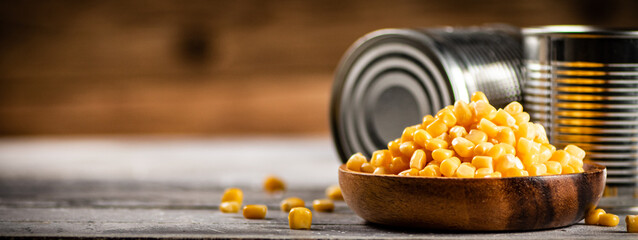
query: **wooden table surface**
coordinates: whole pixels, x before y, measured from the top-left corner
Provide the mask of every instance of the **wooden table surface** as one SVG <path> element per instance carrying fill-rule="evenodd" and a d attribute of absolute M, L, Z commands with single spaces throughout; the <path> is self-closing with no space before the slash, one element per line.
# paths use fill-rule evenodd
<path fill-rule="evenodd" d="M 280 211 L 278 204 L 283 197 L 298 196 L 309 202 L 324 196 L 324 188 L 337 182 L 337 169 L 339 163 L 330 139 L 326 136 L 312 137 L 261 137 L 194 138 L 124 137 L 92 138 L 6 138 L 0 140 L 0 236 L 23 238 L 41 237 L 86 238 L 256 238 L 271 239 L 292 238 L 315 239 L 341 238 L 356 239 L 467 239 L 563 239 L 586 238 L 637 239 L 638 235 L 625 233 L 624 214 L 618 227 L 589 226 L 579 223 L 569 227 L 549 230 L 507 233 L 477 233 L 437 232 L 390 228 L 367 223 L 352 212 L 344 202 L 338 202 L 334 213 L 313 213 L 312 230 L 289 230 L 287 223 L 287 214 Z M 218 209 L 221 194 L 226 187 L 241 187 L 245 194 L 245 204 L 266 204 L 270 208 L 265 220 L 246 220 L 239 214 L 221 214 Z M 261 189 L 262 179 L 270 173 L 283 177 L 290 189 L 284 194 L 275 196 L 265 194 Z"/>

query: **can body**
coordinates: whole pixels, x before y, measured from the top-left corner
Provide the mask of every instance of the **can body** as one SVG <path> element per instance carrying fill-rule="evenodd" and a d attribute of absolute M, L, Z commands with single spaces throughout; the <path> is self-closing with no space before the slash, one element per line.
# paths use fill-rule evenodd
<path fill-rule="evenodd" d="M 373 32 L 361 38 L 348 50 L 337 68 L 332 93 L 330 112 L 330 119 L 332 134 L 340 157 L 343 162 L 353 153 L 360 152 L 369 157 L 374 150 L 386 148 L 386 143 L 399 137 L 404 127 L 420 123 L 423 116 L 434 113 L 457 100 L 469 101 L 470 94 L 476 91 L 483 91 L 495 106 L 503 106 L 509 102 L 521 99 L 521 83 L 523 78 L 520 67 L 522 54 L 519 29 L 504 26 L 490 27 L 412 29 L 386 29 Z"/>
<path fill-rule="evenodd" d="M 542 123 L 546 128 L 551 142 L 558 147 L 563 147 L 568 144 L 576 144 L 587 151 L 586 159 L 607 166 L 608 195 L 626 195 L 632 198 L 637 194 L 635 186 L 638 182 L 638 31 L 591 28 L 586 26 L 548 26 L 523 29 L 526 80 L 524 88 L 525 108 L 530 114 L 531 120 Z M 636 201 L 629 201 L 629 205 L 635 205 Z"/>

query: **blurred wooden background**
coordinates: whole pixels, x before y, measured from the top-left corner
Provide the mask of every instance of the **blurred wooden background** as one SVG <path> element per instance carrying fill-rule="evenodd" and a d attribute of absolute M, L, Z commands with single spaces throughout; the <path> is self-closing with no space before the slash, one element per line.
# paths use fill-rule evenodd
<path fill-rule="evenodd" d="M 635 26 L 638 22 L 638 1 L 626 0 L 599 1 L 581 0 L 476 1 L 470 0 L 422 1 L 335 0 L 327 1 L 254 1 L 236 0 L 200 1 L 1 1 L 0 6 L 0 135 L 101 134 L 198 134 L 299 133 L 324 134 L 328 132 L 328 105 L 333 71 L 348 46 L 365 33 L 381 28 L 398 27 L 422 27 L 446 25 L 473 25 L 498 22 L 522 26 L 553 24 L 592 24 L 616 26 Z"/>

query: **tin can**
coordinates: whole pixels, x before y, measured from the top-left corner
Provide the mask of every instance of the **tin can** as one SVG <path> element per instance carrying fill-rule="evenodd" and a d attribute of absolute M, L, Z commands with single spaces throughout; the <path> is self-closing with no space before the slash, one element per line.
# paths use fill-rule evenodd
<path fill-rule="evenodd" d="M 609 198 L 603 198 L 601 205 L 638 207 L 636 187 L 638 183 L 638 30 L 597 28 L 589 26 L 547 26 L 523 29 L 526 79 L 524 90 L 525 100 L 525 108 L 530 114 L 531 120 L 540 122 L 546 127 L 551 143 L 561 148 L 568 144 L 574 144 L 587 151 L 586 160 L 607 166 L 607 181 L 606 196 L 613 197 L 617 196 L 625 199 L 611 203 Z"/>
<path fill-rule="evenodd" d="M 417 29 L 383 29 L 368 34 L 356 41 L 345 54 L 337 68 L 330 102 L 330 120 L 332 133 L 340 158 L 344 163 L 353 153 L 360 152 L 369 157 L 373 151 L 387 147 L 387 142 L 398 138 L 405 127 L 420 123 L 423 116 L 433 113 L 458 100 L 468 101 L 472 92 L 483 91 L 494 106 L 501 107 L 512 101 L 521 100 L 521 85 L 523 77 L 521 70 L 522 48 L 520 29 L 505 25 L 490 26 L 459 28 L 450 27 Z"/>

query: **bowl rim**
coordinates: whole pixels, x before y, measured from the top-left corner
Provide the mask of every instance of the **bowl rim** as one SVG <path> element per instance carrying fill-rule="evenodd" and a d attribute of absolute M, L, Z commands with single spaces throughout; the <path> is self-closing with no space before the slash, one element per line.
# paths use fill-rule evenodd
<path fill-rule="evenodd" d="M 340 173 L 364 176 L 367 177 L 397 178 L 406 179 L 422 179 L 430 181 L 434 180 L 449 181 L 484 181 L 507 180 L 513 179 L 515 180 L 524 179 L 528 179 L 532 180 L 537 179 L 562 178 L 574 176 L 583 175 L 597 174 L 601 172 L 606 173 L 606 167 L 602 165 L 595 163 L 584 163 L 583 168 L 587 169 L 580 173 L 560 174 L 548 175 L 534 176 L 512 177 L 486 178 L 471 178 L 449 177 L 434 177 L 412 176 L 401 176 L 394 174 L 384 174 L 380 175 L 376 174 L 360 172 L 353 171 L 346 168 L 346 164 L 341 164 L 339 168 Z"/>

